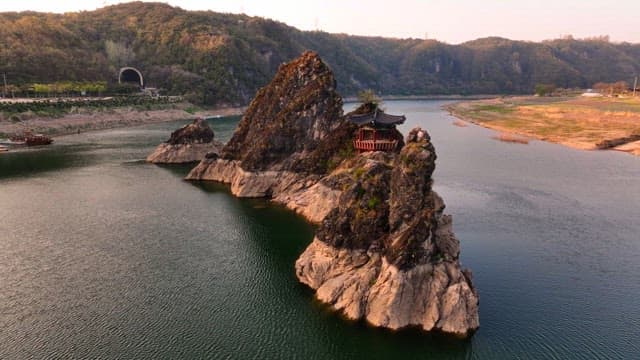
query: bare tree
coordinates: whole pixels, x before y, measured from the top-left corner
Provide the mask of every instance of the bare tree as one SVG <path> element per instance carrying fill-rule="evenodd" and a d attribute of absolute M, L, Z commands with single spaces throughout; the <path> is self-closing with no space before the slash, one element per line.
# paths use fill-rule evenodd
<path fill-rule="evenodd" d="M 132 48 L 124 43 L 120 42 L 116 42 L 111 40 L 105 40 L 105 50 L 108 58 L 112 65 L 118 67 L 122 67 L 130 64 L 135 58 L 135 54 Z"/>
<path fill-rule="evenodd" d="M 599 92 L 604 94 L 607 93 L 611 96 L 615 95 L 622 94 L 628 91 L 628 86 L 627 82 L 623 81 L 617 81 L 619 82 L 609 83 L 600 82 L 593 84 L 593 88 Z"/>

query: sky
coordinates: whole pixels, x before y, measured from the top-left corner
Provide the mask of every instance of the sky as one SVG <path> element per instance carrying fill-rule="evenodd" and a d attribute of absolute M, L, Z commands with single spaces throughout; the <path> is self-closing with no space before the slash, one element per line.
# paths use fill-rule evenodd
<path fill-rule="evenodd" d="M 609 35 L 612 41 L 640 43 L 640 0 L 532 0 L 526 1 L 488 0 L 265 0 L 164 0 L 169 4 L 190 10 L 210 10 L 229 13 L 242 13 L 274 19 L 303 30 L 320 30 L 333 33 L 404 38 L 430 38 L 453 44 L 488 36 L 497 36 L 518 40 L 538 41 L 571 35 L 576 38 Z M 2 0 L 0 4 L 0 11 L 17 11 L 28 10 L 58 12 L 89 10 L 126 1 L 112 0 L 90 0 L 74 1 L 30 0 L 8 1 Z"/>

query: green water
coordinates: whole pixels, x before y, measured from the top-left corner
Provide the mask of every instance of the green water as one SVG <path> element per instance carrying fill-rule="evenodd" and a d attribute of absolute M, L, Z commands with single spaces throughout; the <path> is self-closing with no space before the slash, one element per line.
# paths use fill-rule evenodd
<path fill-rule="evenodd" d="M 0 154 L 0 359 L 47 358 L 393 359 L 634 358 L 640 351 L 640 313 L 636 302 L 640 292 L 640 201 L 640 159 L 623 154 L 583 152 L 538 142 L 526 146 L 494 142 L 489 131 L 475 127 L 457 128 L 435 101 L 387 102 L 388 112 L 407 114 L 404 131 L 417 124 L 429 129 L 438 152 L 435 187 L 446 201 L 462 246 L 462 262 L 473 269 L 480 296 L 481 328 L 471 340 L 457 341 L 409 331 L 394 333 L 343 320 L 313 300 L 311 291 L 296 281 L 293 262 L 313 238 L 313 227 L 291 212 L 261 200 L 235 199 L 222 184 L 183 182 L 188 166 L 167 167 L 150 165 L 140 161 L 181 122 L 99 132 L 56 139 L 53 146 Z M 224 141 L 230 137 L 237 117 L 211 120 L 217 138 Z"/>

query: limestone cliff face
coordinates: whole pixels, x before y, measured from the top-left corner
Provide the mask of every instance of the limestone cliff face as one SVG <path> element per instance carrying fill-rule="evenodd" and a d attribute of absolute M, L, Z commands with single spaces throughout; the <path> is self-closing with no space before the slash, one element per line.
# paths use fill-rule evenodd
<path fill-rule="evenodd" d="M 192 180 L 210 180 L 229 183 L 234 194 L 243 197 L 268 197 L 293 209 L 319 225 L 315 238 L 294 265 L 299 280 L 316 291 L 317 298 L 353 319 L 363 319 L 374 325 L 395 329 L 416 326 L 428 331 L 436 330 L 465 337 L 478 328 L 478 297 L 469 271 L 462 271 L 458 260 L 459 244 L 451 229 L 451 217 L 444 214 L 444 202 L 432 189 L 432 174 L 435 168 L 436 155 L 428 134 L 419 128 L 411 132 L 401 150 L 395 153 L 378 152 L 355 154 L 351 144 L 356 128 L 342 116 L 342 100 L 335 91 L 335 81 L 329 68 L 313 52 L 307 52 L 293 62 L 283 65 L 273 81 L 259 93 L 251 104 L 234 135 L 219 156 L 207 156 L 186 177 Z"/>
<path fill-rule="evenodd" d="M 153 163 L 186 163 L 197 162 L 205 158 L 207 154 L 211 153 L 218 154 L 223 144 L 214 140 L 214 132 L 203 119 L 197 119 L 192 123 L 187 125 L 173 132 L 167 142 L 161 144 L 147 157 L 146 161 Z"/>
<path fill-rule="evenodd" d="M 249 106 L 234 135 L 222 151 L 222 158 L 226 160 L 238 160 L 245 171 L 263 171 L 274 167 L 301 172 L 321 173 L 325 172 L 328 159 L 327 149 L 337 132 L 350 137 L 353 126 L 342 119 L 342 99 L 336 91 L 336 83 L 332 72 L 321 60 L 316 53 L 308 51 L 292 62 L 282 65 L 270 84 L 260 90 Z"/>

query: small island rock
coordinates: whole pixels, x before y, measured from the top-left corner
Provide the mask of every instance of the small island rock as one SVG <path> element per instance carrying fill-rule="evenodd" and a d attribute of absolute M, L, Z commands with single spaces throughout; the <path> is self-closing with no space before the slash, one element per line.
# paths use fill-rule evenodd
<path fill-rule="evenodd" d="M 168 141 L 159 145 L 152 154 L 147 157 L 146 161 L 151 163 L 162 164 L 190 163 L 199 161 L 203 159 L 209 154 L 218 154 L 223 144 L 214 140 L 214 133 L 205 120 L 198 118 L 191 123 L 173 132 Z"/>

